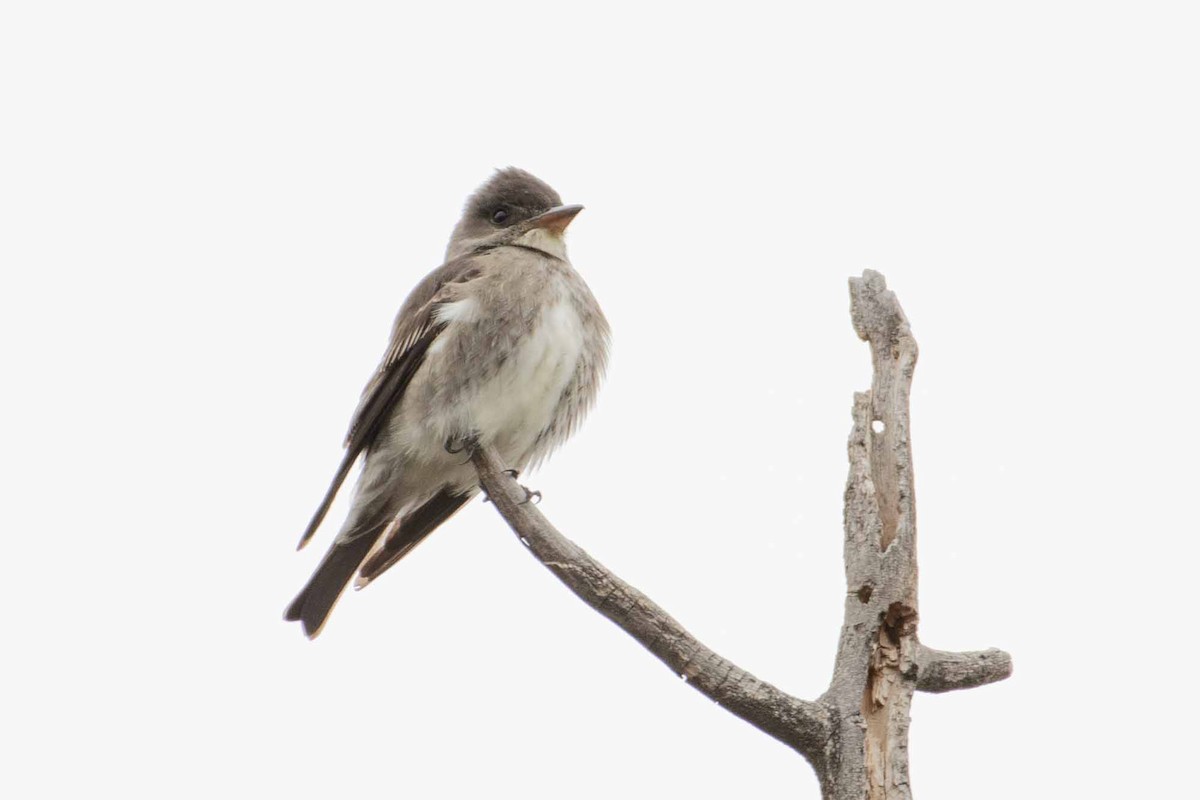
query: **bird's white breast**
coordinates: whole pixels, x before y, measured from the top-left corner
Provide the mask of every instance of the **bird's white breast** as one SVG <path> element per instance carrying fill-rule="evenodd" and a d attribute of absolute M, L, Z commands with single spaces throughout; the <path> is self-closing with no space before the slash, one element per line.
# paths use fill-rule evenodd
<path fill-rule="evenodd" d="M 466 403 L 473 425 L 485 438 L 494 439 L 501 452 L 514 461 L 522 460 L 540 433 L 549 425 L 558 409 L 563 392 L 574 374 L 584 343 L 583 327 L 578 313 L 569 299 L 564 297 L 545 307 L 533 329 L 521 339 L 495 375 L 479 384 Z"/>
<path fill-rule="evenodd" d="M 444 442 L 470 431 L 495 444 L 509 464 L 522 465 L 528 460 L 538 436 L 549 427 L 560 408 L 564 391 L 573 378 L 585 344 L 585 332 L 580 316 L 566 289 L 556 292 L 549 286 L 551 298 L 529 328 L 513 338 L 511 348 L 496 368 L 486 370 L 487 374 L 464 381 L 461 389 L 434 406 L 406 404 L 400 419 L 398 435 L 406 450 L 440 462 L 445 458 Z M 447 330 L 429 347 L 429 360 L 447 353 L 459 327 L 469 330 L 481 322 L 480 315 L 487 313 L 474 297 L 442 305 L 437 312 L 437 321 L 447 323 Z M 456 362 L 452 368 L 469 372 L 482 367 L 485 361 L 495 362 L 495 352 L 479 363 Z M 424 379 L 439 381 L 435 372 Z"/>

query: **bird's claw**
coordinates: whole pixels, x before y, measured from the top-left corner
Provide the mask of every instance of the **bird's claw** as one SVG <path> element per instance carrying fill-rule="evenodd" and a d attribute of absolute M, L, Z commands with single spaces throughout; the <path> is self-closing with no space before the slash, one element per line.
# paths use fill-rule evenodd
<path fill-rule="evenodd" d="M 518 484 L 525 494 L 525 499 L 519 504 L 522 505 L 533 501 L 536 506 L 542 498 L 541 492 L 537 490 L 530 490 L 529 488 Z M 515 480 L 519 477 L 519 470 L 513 469 L 507 469 L 503 472 Z"/>
<path fill-rule="evenodd" d="M 535 505 L 539 504 L 542 498 L 542 493 L 538 490 L 531 490 L 523 485 L 518 484 L 525 494 L 525 498 L 518 505 L 523 505 L 532 501 Z M 515 480 L 519 475 L 519 471 L 514 469 L 507 469 L 502 472 Z M 485 491 L 484 493 L 483 502 L 487 503 L 492 501 L 490 497 Z"/>

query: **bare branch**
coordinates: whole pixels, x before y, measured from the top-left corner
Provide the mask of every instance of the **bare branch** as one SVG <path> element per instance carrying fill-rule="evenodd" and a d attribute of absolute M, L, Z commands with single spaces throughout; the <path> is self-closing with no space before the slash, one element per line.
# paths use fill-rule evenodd
<path fill-rule="evenodd" d="M 1011 657 L 1007 652 L 993 648 L 984 651 L 958 652 L 943 651 L 919 645 L 916 658 L 918 672 L 916 687 L 919 691 L 934 693 L 973 688 L 1006 679 L 1011 676 L 1013 667 Z"/>
<path fill-rule="evenodd" d="M 660 607 L 635 588 L 627 584 L 555 529 L 533 504 L 527 501 L 526 493 L 508 473 L 492 446 L 478 446 L 471 455 L 483 488 L 506 522 L 539 560 L 586 603 L 619 626 L 696 689 L 736 715 L 801 753 L 820 772 L 826 760 L 832 727 L 829 710 L 821 704 L 797 699 L 752 675 L 703 645 Z"/>
<path fill-rule="evenodd" d="M 859 336 L 870 343 L 873 371 L 871 390 L 854 395 L 848 452 L 850 468 L 844 498 L 844 554 L 847 585 L 843 624 L 830 686 L 816 703 L 795 698 L 751 675 L 703 645 L 641 592 L 625 583 L 557 531 L 529 501 L 526 492 L 508 475 L 493 448 L 477 445 L 472 456 L 480 482 L 497 509 L 533 554 L 581 599 L 622 628 L 692 686 L 739 717 L 798 751 L 814 766 L 826 800 L 910 800 L 908 738 L 911 702 L 914 691 L 938 692 L 975 687 L 1009 677 L 1012 659 L 1005 652 L 950 653 L 924 647 L 917 638 L 918 625 L 915 486 L 910 439 L 909 398 L 918 349 L 898 300 L 880 274 L 869 270 L 850 281 L 852 323 Z"/>

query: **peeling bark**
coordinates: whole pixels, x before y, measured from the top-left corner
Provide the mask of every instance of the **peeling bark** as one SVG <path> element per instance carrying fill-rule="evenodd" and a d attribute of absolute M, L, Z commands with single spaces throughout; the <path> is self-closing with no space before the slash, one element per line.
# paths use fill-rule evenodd
<path fill-rule="evenodd" d="M 505 520 L 533 554 L 581 599 L 625 630 L 689 684 L 736 715 L 802 754 L 816 770 L 824 798 L 831 800 L 909 800 L 908 731 L 913 692 L 941 692 L 975 687 L 1007 678 L 1013 669 L 1010 656 L 999 649 L 957 654 L 925 647 L 917 639 L 918 622 L 915 493 L 909 427 L 909 396 L 918 348 L 897 300 L 880 274 L 869 270 L 850 281 L 852 322 L 859 337 L 870 343 L 873 371 L 871 391 L 854 395 L 848 453 L 850 466 L 844 498 L 844 555 L 847 584 L 843 623 L 829 689 L 815 702 L 795 698 L 752 675 L 703 645 L 662 609 L 559 533 L 531 503 L 490 447 L 476 447 L 472 456 L 482 486 Z"/>

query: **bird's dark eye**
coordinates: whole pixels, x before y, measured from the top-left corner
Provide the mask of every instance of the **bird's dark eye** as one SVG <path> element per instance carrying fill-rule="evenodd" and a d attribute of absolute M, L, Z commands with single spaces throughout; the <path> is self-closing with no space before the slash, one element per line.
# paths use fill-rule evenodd
<path fill-rule="evenodd" d="M 495 224 L 502 224 L 509 218 L 509 212 L 503 209 L 499 209 L 493 212 L 491 219 Z"/>

